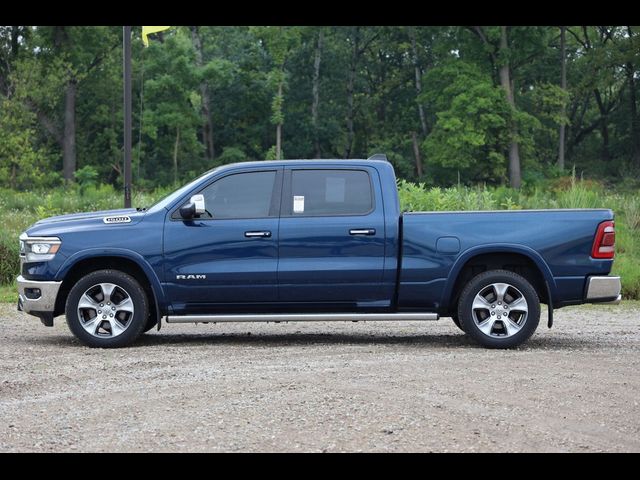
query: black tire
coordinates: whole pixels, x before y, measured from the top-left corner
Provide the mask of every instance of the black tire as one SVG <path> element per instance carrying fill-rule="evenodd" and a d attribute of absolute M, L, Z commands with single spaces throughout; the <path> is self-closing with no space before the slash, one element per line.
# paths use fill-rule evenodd
<path fill-rule="evenodd" d="M 452 312 L 451 317 L 454 324 L 462 331 L 466 333 L 463 328 L 460 322 L 457 311 L 456 312 Z"/>
<path fill-rule="evenodd" d="M 126 273 L 116 270 L 98 270 L 84 276 L 72 287 L 67 299 L 65 308 L 67 323 L 72 333 L 84 344 L 90 347 L 109 348 L 114 348 L 127 346 L 134 342 L 142 333 L 147 324 L 149 316 L 148 300 L 144 290 L 138 281 Z M 100 284 L 115 284 L 114 297 L 119 293 L 122 298 L 129 297 L 132 303 L 133 312 L 128 315 L 125 313 L 121 314 L 127 319 L 122 332 L 113 336 L 111 329 L 111 319 L 101 322 L 98 316 L 84 320 L 80 318 L 79 309 L 79 303 L 84 294 L 94 288 L 98 289 L 96 298 L 100 298 Z M 100 323 L 94 330 L 94 334 L 88 332 L 83 326 L 95 319 Z M 92 311 L 91 307 L 85 311 Z M 119 305 L 114 301 L 114 306 Z M 115 315 L 120 315 L 116 310 Z M 104 325 L 104 329 L 100 324 Z"/>
<path fill-rule="evenodd" d="M 527 279 L 513 272 L 504 270 L 492 270 L 479 274 L 470 280 L 461 293 L 458 304 L 458 315 L 462 329 L 476 341 L 487 348 L 514 348 L 526 341 L 535 331 L 540 321 L 540 303 L 538 295 L 535 289 Z M 477 295 L 485 296 L 485 292 L 489 292 L 488 299 L 492 295 L 491 291 L 496 292 L 493 284 L 507 284 L 511 287 L 504 294 L 505 305 L 514 304 L 521 294 L 526 302 L 526 315 L 517 309 L 509 310 L 505 319 L 515 319 L 514 323 L 520 328 L 514 333 L 509 333 L 505 320 L 499 320 L 506 310 L 499 311 L 504 307 L 495 300 L 486 309 L 478 308 L 474 314 L 473 303 Z M 479 323 L 490 329 L 488 334 L 480 330 Z M 485 325 L 494 325 L 491 328 Z M 484 322 L 491 319 L 490 323 Z"/>

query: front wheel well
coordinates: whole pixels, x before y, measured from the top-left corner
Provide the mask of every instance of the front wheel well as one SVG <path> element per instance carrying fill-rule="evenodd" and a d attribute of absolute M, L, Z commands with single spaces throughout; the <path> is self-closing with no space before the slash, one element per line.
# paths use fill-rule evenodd
<path fill-rule="evenodd" d="M 449 314 L 454 314 L 456 310 L 459 297 L 466 284 L 477 275 L 486 271 L 493 270 L 506 270 L 511 271 L 520 275 L 527 279 L 532 285 L 536 291 L 542 303 L 548 303 L 548 298 L 544 275 L 532 259 L 525 255 L 511 252 L 491 252 L 493 253 L 480 254 L 468 260 L 461 269 L 456 279 L 448 304 Z"/>
<path fill-rule="evenodd" d="M 124 257 L 110 257 L 94 257 L 81 260 L 74 264 L 67 273 L 60 288 L 56 301 L 54 316 L 62 315 L 65 311 L 65 304 L 70 291 L 77 281 L 89 273 L 99 270 L 108 269 L 121 271 L 130 275 L 136 279 L 143 288 L 147 296 L 149 305 L 149 313 L 151 318 L 157 318 L 158 314 L 156 306 L 156 298 L 148 278 L 140 266 L 134 261 Z"/>

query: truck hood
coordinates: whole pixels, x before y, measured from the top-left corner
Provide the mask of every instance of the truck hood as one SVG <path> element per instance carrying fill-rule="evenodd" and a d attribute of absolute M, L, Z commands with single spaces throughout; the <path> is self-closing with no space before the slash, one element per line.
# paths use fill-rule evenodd
<path fill-rule="evenodd" d="M 138 211 L 134 208 L 130 208 L 128 209 L 107 210 L 94 212 L 85 212 L 70 214 L 55 216 L 46 218 L 35 223 L 34 226 L 39 225 L 44 225 L 59 222 L 65 222 L 79 220 L 84 220 L 109 217 L 114 216 L 130 216 Z"/>
<path fill-rule="evenodd" d="M 57 235 L 69 231 L 75 231 L 89 229 L 124 227 L 135 225 L 145 216 L 146 211 L 139 211 L 134 208 L 120 209 L 70 214 L 50 217 L 38 221 L 27 229 L 27 235 L 33 236 Z"/>

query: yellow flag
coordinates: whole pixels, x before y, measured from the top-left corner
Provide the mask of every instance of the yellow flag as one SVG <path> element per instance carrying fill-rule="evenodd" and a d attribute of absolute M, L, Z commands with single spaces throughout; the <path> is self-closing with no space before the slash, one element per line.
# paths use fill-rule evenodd
<path fill-rule="evenodd" d="M 150 34 L 166 30 L 172 27 L 170 26 L 142 26 L 142 39 L 145 46 L 148 47 L 149 43 L 147 36 Z"/>

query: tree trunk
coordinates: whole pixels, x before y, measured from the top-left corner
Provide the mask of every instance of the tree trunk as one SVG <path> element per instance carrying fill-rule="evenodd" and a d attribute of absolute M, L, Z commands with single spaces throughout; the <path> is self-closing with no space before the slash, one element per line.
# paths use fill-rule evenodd
<path fill-rule="evenodd" d="M 594 89 L 594 93 L 596 100 L 600 113 L 600 120 L 599 124 L 602 138 L 602 142 L 601 158 L 603 162 L 609 162 L 610 158 L 609 141 L 608 118 L 608 111 L 603 102 L 599 89 Z"/>
<path fill-rule="evenodd" d="M 417 139 L 416 131 L 412 131 L 412 137 L 414 154 L 415 160 L 416 174 L 419 180 L 422 177 L 423 173 L 422 163 L 420 154 L 419 145 Z"/>
<path fill-rule="evenodd" d="M 521 184 L 521 176 L 519 152 L 519 146 L 517 140 L 517 125 L 512 121 L 511 130 L 511 140 L 509 148 L 509 174 L 510 184 L 512 188 L 520 189 Z M 516 109 L 515 105 L 513 88 L 512 87 L 512 81 L 510 77 L 510 69 L 508 60 L 501 65 L 499 73 L 501 85 L 504 89 L 506 93 L 507 100 L 513 111 Z M 500 50 L 503 55 L 506 55 L 508 46 L 507 39 L 507 26 L 501 26 L 501 33 Z"/>
<path fill-rule="evenodd" d="M 630 60 L 627 64 L 627 75 L 629 84 L 630 96 L 630 119 L 631 123 L 630 127 L 632 146 L 632 163 L 636 168 L 640 169 L 640 123 L 637 112 L 636 91 L 635 76 L 635 69 L 633 64 Z M 627 32 L 630 40 L 633 40 L 633 32 L 630 26 L 627 26 Z"/>
<path fill-rule="evenodd" d="M 201 138 L 205 148 L 205 156 L 210 162 L 215 156 L 215 150 L 211 109 L 211 96 L 208 83 L 205 79 L 199 85 L 202 102 L 201 112 L 202 122 L 202 134 Z M 196 64 L 200 69 L 203 65 L 203 58 L 202 43 L 199 32 L 198 26 L 191 26 L 191 34 L 196 56 Z"/>
<path fill-rule="evenodd" d="M 566 66 L 566 26 L 560 26 L 560 42 L 561 64 L 561 87 L 565 93 L 567 89 Z M 566 106 L 563 102 L 562 111 L 563 124 L 562 122 L 559 128 L 559 139 L 558 162 L 558 167 L 563 171 L 565 167 L 565 138 L 566 126 L 563 119 L 566 117 Z"/>
<path fill-rule="evenodd" d="M 282 123 L 280 120 L 276 126 L 276 160 L 280 160 L 282 156 L 282 146 L 281 148 L 282 142 L 281 140 L 282 136 Z M 283 87 L 283 80 L 278 85 L 278 97 L 282 97 Z"/>
<path fill-rule="evenodd" d="M 323 30 L 320 28 L 318 35 L 315 52 L 314 61 L 314 67 L 312 83 L 312 94 L 313 98 L 312 105 L 312 121 L 314 140 L 314 158 L 321 158 L 321 152 L 319 135 L 318 124 L 319 94 L 319 89 L 320 69 L 323 38 Z"/>
<path fill-rule="evenodd" d="M 19 50 L 19 46 L 20 26 L 11 26 L 11 58 L 15 60 L 17 58 Z"/>
<path fill-rule="evenodd" d="M 12 163 L 11 169 L 10 182 L 10 186 L 11 190 L 15 191 L 16 189 L 16 175 L 17 177 L 16 165 Z"/>
<path fill-rule="evenodd" d="M 63 176 L 66 181 L 73 181 L 76 168 L 76 133 L 75 122 L 76 106 L 77 84 L 75 79 L 70 79 L 67 83 L 65 91 L 64 126 L 63 139 L 62 138 L 63 148 Z"/>
<path fill-rule="evenodd" d="M 347 139 L 344 158 L 350 158 L 352 154 L 353 143 L 355 134 L 354 133 L 354 118 L 355 114 L 354 103 L 354 96 L 355 80 L 357 67 L 359 36 L 359 29 L 357 26 L 353 40 L 353 45 L 352 56 L 348 73 L 347 88 Z"/>
<path fill-rule="evenodd" d="M 419 64 L 416 41 L 415 31 L 415 27 L 411 27 L 410 31 L 412 47 L 413 58 L 415 78 L 415 85 L 417 97 L 420 97 L 422 90 L 421 81 L 422 73 Z M 418 109 L 422 132 L 423 138 L 427 136 L 427 127 L 425 115 L 424 110 L 422 103 L 418 99 Z"/>
<path fill-rule="evenodd" d="M 178 184 L 178 152 L 180 137 L 180 128 L 179 125 L 176 129 L 176 138 L 174 146 L 173 160 L 174 172 L 174 184 Z"/>
<path fill-rule="evenodd" d="M 640 123 L 637 112 L 636 92 L 636 88 L 634 76 L 635 72 L 632 64 L 628 62 L 628 77 L 630 93 L 630 110 L 632 150 L 632 164 L 639 168 L 640 168 Z"/>

